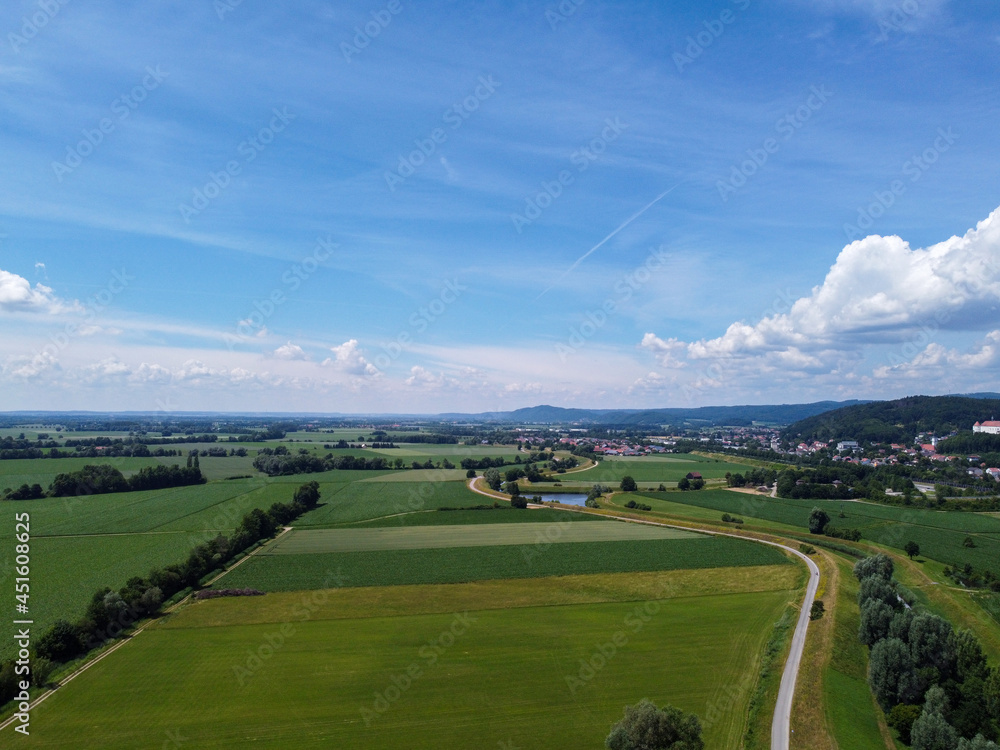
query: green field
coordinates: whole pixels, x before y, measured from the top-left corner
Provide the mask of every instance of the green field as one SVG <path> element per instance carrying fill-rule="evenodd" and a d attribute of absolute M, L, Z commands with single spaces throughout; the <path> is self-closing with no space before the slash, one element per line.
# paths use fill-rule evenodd
<path fill-rule="evenodd" d="M 407 526 L 429 526 L 463 524 L 528 523 L 573 522 L 590 522 L 602 520 L 600 516 L 582 513 L 568 512 L 547 508 L 536 508 L 526 512 L 512 507 L 505 502 L 498 508 L 470 510 L 432 511 L 418 511 L 390 516 L 374 520 L 348 523 L 340 526 L 350 528 L 377 528 Z"/>
<path fill-rule="evenodd" d="M 949 564 L 970 562 L 978 569 L 989 568 L 1000 575 L 1000 520 L 987 514 L 931 510 L 900 506 L 890 506 L 864 502 L 799 500 L 764 497 L 723 490 L 705 490 L 697 492 L 638 493 L 655 501 L 666 502 L 733 514 L 747 518 L 758 518 L 806 531 L 811 510 L 816 507 L 824 508 L 831 518 L 830 525 L 839 528 L 860 529 L 863 539 L 901 549 L 911 540 L 919 544 L 922 555 Z M 971 536 L 977 546 L 969 548 L 963 544 L 966 536 Z M 675 508 L 671 511 L 683 515 L 683 511 Z M 650 502 L 655 511 L 659 503 Z"/>
<path fill-rule="evenodd" d="M 283 591 L 318 588 L 335 576 L 341 577 L 347 586 L 379 586 L 436 583 L 456 583 L 484 580 L 562 575 L 780 564 L 789 560 L 775 548 L 734 538 L 722 537 L 615 542 L 582 542 L 570 544 L 551 544 L 543 537 L 529 544 L 506 546 L 284 555 L 257 555 L 227 574 L 215 584 L 216 588 L 256 588 L 266 591 Z"/>
<path fill-rule="evenodd" d="M 156 748 L 178 733 L 198 748 L 229 748 L 250 745 L 263 748 L 488 748 L 497 746 L 563 748 L 598 747 L 626 704 L 645 697 L 705 716 L 732 685 L 755 673 L 765 638 L 795 592 L 785 588 L 761 592 L 546 606 L 537 596 L 520 608 L 499 597 L 508 608 L 372 616 L 366 608 L 356 614 L 331 598 L 342 592 L 313 592 L 305 601 L 336 603 L 337 619 L 324 619 L 321 608 L 302 607 L 291 622 L 282 613 L 268 622 L 241 625 L 239 613 L 247 603 L 233 600 L 204 601 L 151 630 L 56 693 L 35 712 L 31 736 L 18 741 L 25 747 Z M 706 748 L 739 748 L 744 728 L 747 693 L 705 727 Z M 629 581 L 603 580 L 611 597 Z M 600 666 L 592 672 L 581 672 L 581 659 Z M 212 626 L 202 626 L 206 610 L 215 613 Z M 401 596 L 412 601 L 412 589 L 406 586 Z M 618 641 L 613 654 L 603 644 Z"/>
<path fill-rule="evenodd" d="M 638 482 L 654 483 L 665 482 L 677 482 L 691 472 L 698 472 L 706 479 L 724 478 L 727 472 L 740 472 L 746 469 L 745 465 L 727 463 L 717 459 L 710 459 L 690 454 L 677 454 L 668 456 L 653 456 L 634 458 L 604 458 L 593 468 L 568 475 L 567 481 L 582 481 L 592 483 L 598 482 L 617 486 L 625 475 L 631 476 Z"/>
<path fill-rule="evenodd" d="M 13 459 L 0 461 L 0 492 L 7 487 L 14 489 L 23 484 L 39 484 L 46 490 L 58 474 L 78 471 L 87 465 L 109 464 L 116 467 L 127 477 L 145 467 L 158 465 L 162 463 L 180 463 L 187 459 L 175 458 L 171 461 L 149 457 L 150 458 L 103 458 Z"/>
<path fill-rule="evenodd" d="M 388 550 L 416 550 L 455 547 L 469 548 L 474 547 L 536 544 L 539 540 L 557 544 L 588 542 L 641 541 L 656 539 L 699 539 L 707 541 L 710 537 L 676 529 L 615 521 L 599 521 L 583 524 L 567 521 L 563 524 L 556 522 L 540 527 L 522 523 L 403 527 L 399 528 L 305 529 L 285 534 L 263 551 L 262 555 L 296 555 Z"/>

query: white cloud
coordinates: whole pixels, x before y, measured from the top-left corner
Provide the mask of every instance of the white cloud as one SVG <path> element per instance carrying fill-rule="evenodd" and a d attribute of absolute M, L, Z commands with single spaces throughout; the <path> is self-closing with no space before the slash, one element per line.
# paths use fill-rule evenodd
<path fill-rule="evenodd" d="M 59 369 L 59 363 L 55 356 L 50 352 L 46 350 L 32 355 L 17 356 L 9 357 L 2 368 L 3 376 L 15 379 L 34 379 L 50 371 Z"/>
<path fill-rule="evenodd" d="M 902 238 L 873 236 L 852 243 L 843 249 L 821 285 L 814 288 L 810 296 L 796 300 L 789 311 L 763 318 L 758 324 L 733 323 L 722 337 L 691 343 L 687 354 L 695 359 L 760 355 L 769 351 L 800 352 L 833 349 L 848 349 L 862 344 L 892 341 L 932 321 L 954 329 L 975 330 L 1000 321 L 1000 208 L 962 237 L 954 237 L 925 249 L 912 249 Z"/>
<path fill-rule="evenodd" d="M 687 344 L 675 338 L 664 340 L 652 333 L 645 333 L 639 346 L 654 353 L 661 366 L 667 369 L 686 367 L 686 363 L 677 358 L 687 350 Z"/>
<path fill-rule="evenodd" d="M 79 311 L 81 307 L 77 301 L 69 302 L 62 300 L 55 296 L 51 288 L 39 283 L 33 287 L 27 279 L 16 274 L 0 269 L 0 312 L 33 312 L 54 314 L 58 313 Z"/>
<path fill-rule="evenodd" d="M 344 343 L 330 349 L 336 357 L 326 359 L 322 364 L 326 366 L 333 366 L 349 375 L 376 377 L 382 373 L 364 357 L 363 352 L 355 338 Z"/>
<path fill-rule="evenodd" d="M 290 361 L 307 361 L 309 358 L 305 351 L 299 346 L 290 341 L 278 348 L 273 352 L 273 356 L 279 359 Z"/>

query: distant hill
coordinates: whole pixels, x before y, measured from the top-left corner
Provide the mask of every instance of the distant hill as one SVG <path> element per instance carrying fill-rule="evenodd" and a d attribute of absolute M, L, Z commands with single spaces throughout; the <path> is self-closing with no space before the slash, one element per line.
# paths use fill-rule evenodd
<path fill-rule="evenodd" d="M 542 405 L 505 412 L 474 414 L 441 414 L 440 418 L 453 420 L 490 421 L 529 424 L 572 424 L 626 427 L 630 426 L 645 427 L 664 425 L 684 426 L 685 422 L 695 426 L 712 425 L 749 425 L 754 422 L 786 424 L 848 405 L 864 403 L 860 401 L 825 401 L 807 404 L 716 406 L 689 408 L 671 408 L 636 410 L 602 410 L 558 407 Z"/>
<path fill-rule="evenodd" d="M 913 396 L 892 401 L 874 402 L 849 406 L 806 418 L 790 425 L 783 431 L 784 436 L 793 440 L 812 440 L 831 441 L 849 439 L 864 441 L 910 443 L 918 433 L 931 432 L 941 435 L 954 430 L 970 430 L 974 422 L 1000 415 L 1000 400 L 977 396 Z"/>

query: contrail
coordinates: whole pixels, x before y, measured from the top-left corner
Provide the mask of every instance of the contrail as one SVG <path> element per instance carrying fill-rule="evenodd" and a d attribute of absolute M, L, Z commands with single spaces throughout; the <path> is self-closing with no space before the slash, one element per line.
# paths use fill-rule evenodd
<path fill-rule="evenodd" d="M 536 301 L 557 285 L 587 258 L 602 246 L 672 191 L 682 183 L 678 183 L 658 196 L 652 201 L 636 213 L 630 217 L 618 227 L 593 247 L 581 256 L 551 285 L 536 297 Z"/>

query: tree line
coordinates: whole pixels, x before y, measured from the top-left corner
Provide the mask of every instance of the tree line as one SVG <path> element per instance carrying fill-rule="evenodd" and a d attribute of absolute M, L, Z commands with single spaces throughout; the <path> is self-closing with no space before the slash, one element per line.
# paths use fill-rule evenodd
<path fill-rule="evenodd" d="M 915 605 L 913 596 L 893 578 L 893 561 L 883 553 L 857 562 L 853 571 L 860 583 L 858 599 L 861 613 L 858 639 L 870 648 L 868 682 L 874 696 L 887 715 L 887 721 L 899 734 L 901 741 L 917 750 L 998 750 L 995 742 L 1000 736 L 1000 670 L 989 665 L 977 636 L 971 630 L 954 630 L 950 622 Z"/>

